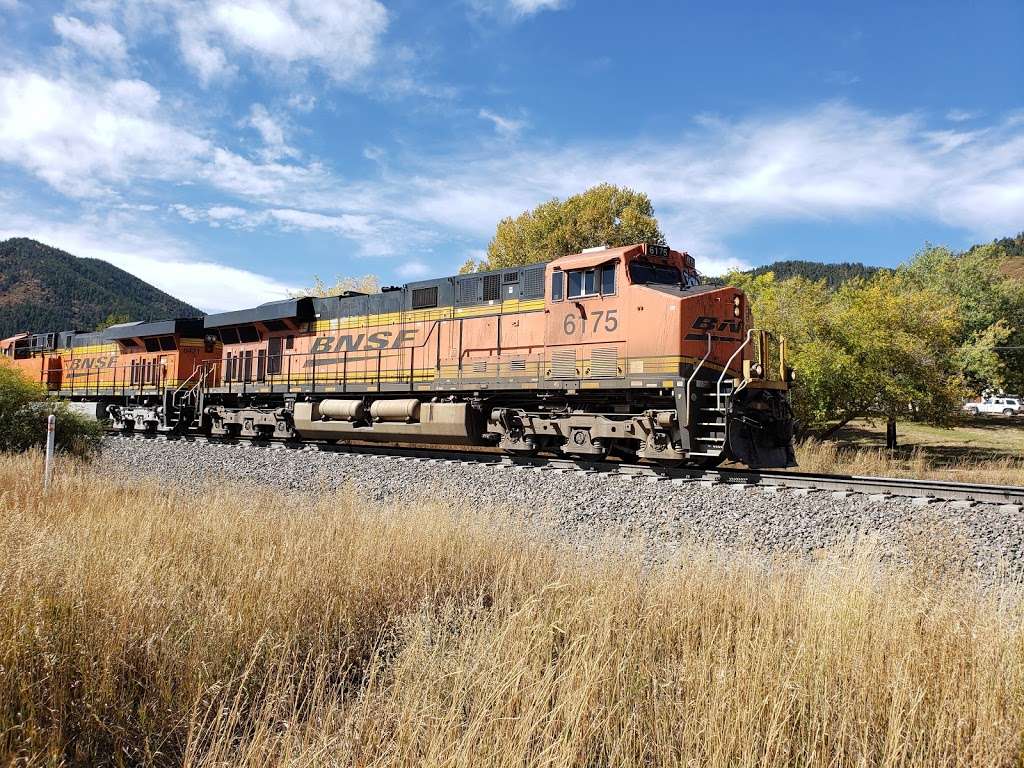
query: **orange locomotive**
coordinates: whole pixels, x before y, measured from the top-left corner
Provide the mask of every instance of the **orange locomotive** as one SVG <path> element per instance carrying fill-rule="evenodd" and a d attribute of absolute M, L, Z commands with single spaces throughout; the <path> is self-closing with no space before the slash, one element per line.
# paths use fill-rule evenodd
<path fill-rule="evenodd" d="M 612 454 L 672 464 L 686 461 L 712 465 L 728 457 L 758 467 L 793 465 L 792 425 L 784 344 L 753 328 L 743 292 L 731 287 L 700 286 L 692 257 L 661 245 L 596 249 L 537 265 L 416 282 L 377 293 L 286 300 L 204 318 L 117 326 L 101 333 L 22 336 L 0 342 L 0 349 L 50 389 L 124 431 L 192 431 L 251 438 L 394 441 L 457 444 L 494 443 L 509 452 L 555 451 L 596 460 Z"/>

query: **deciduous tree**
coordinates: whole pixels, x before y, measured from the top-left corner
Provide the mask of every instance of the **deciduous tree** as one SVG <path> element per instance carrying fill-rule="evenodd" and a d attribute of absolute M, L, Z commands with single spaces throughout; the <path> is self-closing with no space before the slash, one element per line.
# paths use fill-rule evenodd
<path fill-rule="evenodd" d="M 552 199 L 515 217 L 508 217 L 499 222 L 495 235 L 489 245 L 486 260 L 468 260 L 459 271 L 466 272 L 525 265 L 546 261 L 591 247 L 606 245 L 614 247 L 642 242 L 664 244 L 664 238 L 654 214 L 653 205 L 646 194 L 605 182 L 564 200 Z"/>
<path fill-rule="evenodd" d="M 955 306 L 961 321 L 956 340 L 955 360 L 958 368 L 973 391 L 1007 388 L 1017 391 L 1024 387 L 1024 352 L 1020 349 L 1024 344 L 1024 281 L 1005 274 L 1003 267 L 1010 255 L 1001 244 L 990 244 L 971 248 L 967 252 L 957 253 L 943 247 L 928 247 L 917 253 L 913 259 L 899 270 L 902 278 L 909 284 L 941 295 L 943 302 Z"/>
<path fill-rule="evenodd" d="M 348 277 L 338 276 L 332 284 L 325 283 L 320 277 L 315 275 L 313 285 L 307 288 L 291 292 L 290 295 L 295 298 L 310 296 L 317 297 L 324 297 L 340 295 L 348 291 L 370 294 L 380 292 L 380 282 L 378 277 L 370 274 L 359 277 Z"/>
<path fill-rule="evenodd" d="M 853 419 L 866 416 L 884 417 L 890 422 L 910 416 L 934 423 L 944 423 L 955 413 L 965 389 L 956 364 L 957 340 L 962 328 L 956 307 L 935 291 L 914 285 L 899 274 L 880 273 L 869 281 L 853 280 L 830 292 L 825 283 L 796 278 L 780 282 L 771 273 L 755 277 L 734 273 L 728 280 L 747 291 L 756 324 L 788 339 L 790 361 L 798 373 L 793 396 L 795 413 L 806 431 L 826 438 Z"/>

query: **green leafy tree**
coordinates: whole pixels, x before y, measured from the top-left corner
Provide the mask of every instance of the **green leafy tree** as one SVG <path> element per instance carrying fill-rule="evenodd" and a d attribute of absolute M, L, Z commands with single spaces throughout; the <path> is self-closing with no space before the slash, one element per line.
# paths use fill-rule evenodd
<path fill-rule="evenodd" d="M 85 457 L 97 452 L 103 429 L 98 422 L 92 421 L 73 411 L 65 403 L 51 399 L 40 385 L 27 379 L 22 372 L 10 364 L 0 360 L 0 451 L 22 451 L 45 445 L 47 430 L 47 419 L 50 414 L 56 415 L 56 445 L 58 450 Z"/>
<path fill-rule="evenodd" d="M 893 426 L 898 418 L 911 417 L 934 423 L 946 423 L 957 410 L 964 389 L 954 361 L 961 324 L 956 307 L 934 291 L 913 285 L 900 275 L 884 272 L 868 280 L 852 280 L 831 291 L 824 281 L 813 282 L 800 277 L 778 282 L 771 273 L 755 276 L 734 273 L 727 279 L 748 293 L 756 324 L 788 339 L 789 360 L 798 373 L 793 395 L 794 408 L 806 434 L 828 437 L 850 421 L 862 417 L 883 417 Z"/>
<path fill-rule="evenodd" d="M 468 260 L 460 271 L 467 272 L 526 265 L 546 261 L 591 247 L 606 245 L 614 247 L 642 242 L 664 244 L 664 238 L 654 214 L 653 205 L 646 194 L 605 182 L 564 200 L 553 199 L 515 217 L 508 217 L 499 222 L 495 235 L 489 245 L 486 260 Z"/>
<path fill-rule="evenodd" d="M 1024 300 L 1024 282 L 1005 273 L 1004 267 L 1010 257 L 1005 246 L 995 243 L 972 248 L 960 254 L 943 247 L 926 247 L 898 271 L 902 279 L 913 286 L 940 294 L 944 302 L 954 305 L 961 320 L 961 326 L 956 337 L 955 363 L 973 391 L 1006 388 L 1019 392 L 1024 386 Z"/>

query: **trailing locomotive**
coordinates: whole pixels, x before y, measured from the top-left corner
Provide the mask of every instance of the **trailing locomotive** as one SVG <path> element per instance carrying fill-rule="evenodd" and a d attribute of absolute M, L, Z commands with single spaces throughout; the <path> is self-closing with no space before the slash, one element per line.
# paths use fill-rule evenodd
<path fill-rule="evenodd" d="M 108 422 L 112 430 L 334 441 L 387 441 L 453 444 L 495 444 L 512 454 L 552 451 L 593 460 L 615 455 L 670 464 L 688 462 L 713 465 L 730 458 L 758 468 L 794 465 L 785 342 L 753 327 L 743 293 L 732 287 L 700 286 L 692 257 L 664 246 L 640 244 L 628 247 L 593 249 L 543 264 L 415 282 L 376 293 L 297 298 L 197 319 L 120 324 L 98 333 L 23 334 L 0 342 L 0 350 L 20 368 L 81 411 Z"/>

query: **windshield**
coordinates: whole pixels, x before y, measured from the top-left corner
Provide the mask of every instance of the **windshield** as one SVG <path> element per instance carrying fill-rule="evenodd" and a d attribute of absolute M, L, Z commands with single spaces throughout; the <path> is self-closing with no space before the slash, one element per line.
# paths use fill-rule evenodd
<path fill-rule="evenodd" d="M 673 265 L 654 264 L 646 261 L 636 260 L 629 263 L 630 280 L 634 284 L 686 285 L 691 285 L 696 282 L 688 275 L 683 275 L 677 267 Z"/>

